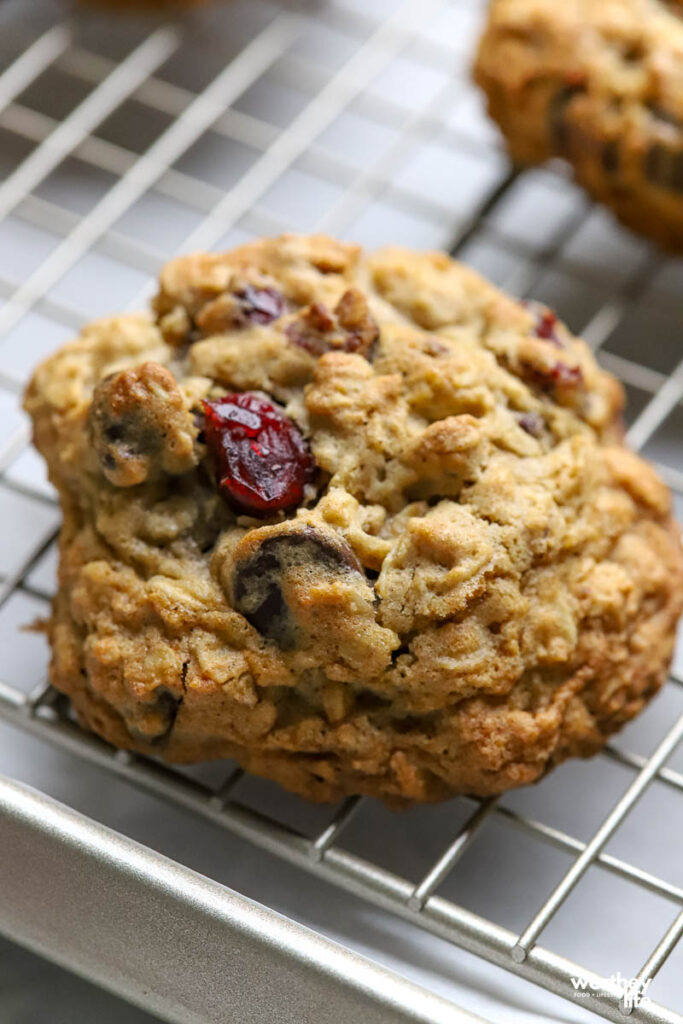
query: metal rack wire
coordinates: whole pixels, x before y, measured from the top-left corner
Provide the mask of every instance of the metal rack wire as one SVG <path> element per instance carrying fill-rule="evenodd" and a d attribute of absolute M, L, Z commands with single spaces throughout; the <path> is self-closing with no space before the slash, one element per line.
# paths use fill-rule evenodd
<path fill-rule="evenodd" d="M 11 226 L 0 249 L 27 227 L 35 233 L 0 265 L 0 400 L 18 395 L 28 367 L 21 362 L 38 355 L 42 327 L 50 344 L 108 306 L 92 309 L 89 283 L 105 266 L 120 278 L 123 304 L 138 306 L 171 250 L 213 247 L 247 236 L 300 228 L 359 238 L 447 246 L 519 295 L 532 293 L 555 304 L 629 388 L 636 409 L 627 439 L 659 460 L 661 473 L 683 499 L 683 464 L 675 465 L 683 387 L 683 362 L 676 347 L 675 321 L 680 314 L 678 266 L 611 227 L 573 188 L 559 168 L 544 174 L 510 172 L 466 82 L 468 54 L 484 0 L 408 0 L 367 4 L 336 0 L 317 7 L 269 5 L 256 0 L 175 23 L 133 18 L 112 29 L 111 16 L 67 12 L 44 5 L 6 2 L 0 11 L 0 129 L 11 163 L 0 186 L 0 228 Z M 654 980 L 683 934 L 683 887 L 607 852 L 605 847 L 652 783 L 681 795 L 683 774 L 666 764 L 683 736 L 683 716 L 672 724 L 648 757 L 611 745 L 603 756 L 632 774 L 631 783 L 587 840 L 517 811 L 505 800 L 469 801 L 469 813 L 416 883 L 344 848 L 344 834 L 364 801 L 347 800 L 316 835 L 309 836 L 260 812 L 240 797 L 241 772 L 233 770 L 216 786 L 141 757 L 118 752 L 78 729 L 62 699 L 37 678 L 28 689 L 0 681 L 0 716 L 27 731 L 182 807 L 389 911 L 412 928 L 424 929 L 569 999 L 576 997 L 572 978 L 581 975 L 598 986 L 581 1003 L 607 1019 L 681 1023 L 680 1006 L 665 1008 L 651 999 L 629 1008 L 618 993 L 600 994 L 601 979 L 589 966 L 575 964 L 538 944 L 559 910 L 592 868 L 670 903 L 670 924 L 645 958 L 637 978 Z M 542 892 L 519 933 L 468 910 L 439 892 L 492 819 L 570 856 L 571 865 L 548 895 Z M 56 520 L 51 492 L 36 476 L 27 448 L 27 424 L 12 414 L 0 451 L 0 493 L 39 509 L 30 540 L 18 544 L 0 575 L 0 610 L 21 593 L 44 602 L 50 595 L 43 568 L 53 549 Z M 633 346 L 626 327 L 634 309 L 654 309 L 670 326 L 670 338 L 649 352 Z M 64 187 L 66 161 L 75 162 L 87 185 L 78 203 Z M 170 243 L 149 227 L 161 220 L 181 225 Z M 69 83 L 67 108 L 55 104 L 53 79 Z M 595 230 L 618 247 L 618 259 L 595 243 Z M 668 687 L 683 685 L 674 673 Z"/>

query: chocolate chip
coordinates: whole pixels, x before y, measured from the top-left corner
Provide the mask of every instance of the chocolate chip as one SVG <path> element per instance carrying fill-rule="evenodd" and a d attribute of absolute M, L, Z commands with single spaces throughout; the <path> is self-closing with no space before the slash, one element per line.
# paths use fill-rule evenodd
<path fill-rule="evenodd" d="M 287 605 L 282 586 L 284 578 L 289 571 L 309 567 L 315 572 L 341 573 L 362 572 L 361 568 L 351 548 L 332 531 L 326 532 L 309 525 L 293 528 L 286 524 L 279 533 L 269 532 L 262 542 L 250 547 L 247 534 L 246 555 L 240 559 L 239 553 L 233 570 L 232 595 L 234 607 L 266 638 L 272 640 L 285 650 L 296 647 L 301 633 Z"/>
<path fill-rule="evenodd" d="M 165 474 L 180 475 L 192 469 L 198 463 L 194 447 L 195 427 L 183 395 L 169 369 L 157 363 L 149 362 L 107 376 L 96 385 L 88 415 L 88 427 L 94 452 L 107 479 L 116 486 L 133 486 L 151 479 L 158 479 Z"/>
<path fill-rule="evenodd" d="M 549 126 L 553 151 L 560 156 L 569 157 L 572 152 L 578 157 L 582 156 L 599 160 L 606 174 L 615 174 L 619 170 L 621 155 L 618 139 L 602 140 L 581 128 L 579 124 L 569 120 L 569 108 L 576 97 L 585 94 L 584 86 L 577 84 L 566 85 L 554 96 L 549 105 Z"/>
<path fill-rule="evenodd" d="M 557 316 L 550 308 L 539 302 L 534 300 L 523 300 L 522 305 L 531 313 L 534 318 L 534 332 L 536 336 L 542 340 L 548 341 L 559 348 L 565 348 L 566 346 L 559 336 L 556 329 L 559 322 Z"/>
<path fill-rule="evenodd" d="M 624 62 L 628 64 L 640 63 L 647 57 L 647 51 L 645 43 L 642 39 L 631 39 L 623 42 L 621 49 L 621 56 Z"/>
<path fill-rule="evenodd" d="M 566 119 L 567 109 L 575 97 L 585 91 L 582 86 L 574 84 L 566 84 L 553 97 L 550 102 L 548 115 L 550 132 L 554 150 L 561 155 L 565 155 L 569 150 L 571 142 L 571 129 Z"/>
<path fill-rule="evenodd" d="M 620 161 L 620 154 L 619 145 L 617 140 L 609 140 L 604 143 L 601 153 L 601 160 L 603 168 L 607 174 L 614 174 L 619 171 Z"/>
<path fill-rule="evenodd" d="M 129 371 L 125 374 L 111 375 L 100 382 L 95 391 L 89 414 L 89 424 L 93 445 L 106 475 L 114 483 L 121 485 L 140 483 L 149 476 L 149 468 L 155 461 L 163 443 L 163 434 L 152 417 L 146 415 L 142 403 L 136 403 L 136 395 L 127 383 L 133 372 Z"/>
<path fill-rule="evenodd" d="M 674 147 L 658 142 L 650 146 L 646 152 L 644 159 L 644 175 L 651 184 L 679 193 L 683 193 L 683 148 Z"/>
<path fill-rule="evenodd" d="M 161 746 L 167 742 L 173 729 L 183 697 L 176 697 L 166 686 L 161 686 L 154 691 L 154 699 L 142 708 L 143 720 L 140 728 L 129 727 L 129 732 L 136 737 L 153 746 Z"/>
<path fill-rule="evenodd" d="M 683 124 L 679 118 L 674 114 L 658 104 L 654 101 L 647 104 L 648 110 L 656 120 L 665 124 L 678 128 L 682 128 Z"/>
<path fill-rule="evenodd" d="M 405 655 L 410 654 L 410 646 L 407 644 L 403 644 L 391 651 L 391 660 L 392 664 L 396 664 L 399 658 Z"/>

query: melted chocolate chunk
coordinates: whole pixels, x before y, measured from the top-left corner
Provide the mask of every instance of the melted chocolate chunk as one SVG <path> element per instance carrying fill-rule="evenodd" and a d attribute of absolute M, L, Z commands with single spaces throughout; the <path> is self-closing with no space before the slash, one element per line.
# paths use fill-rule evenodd
<path fill-rule="evenodd" d="M 649 182 L 659 187 L 683 194 L 683 148 L 674 148 L 658 141 L 650 146 L 644 155 L 644 175 Z"/>
<path fill-rule="evenodd" d="M 571 129 L 567 121 L 568 108 L 574 98 L 585 91 L 582 85 L 567 84 L 558 91 L 550 102 L 548 115 L 550 132 L 555 152 L 561 155 L 566 155 L 571 145 Z"/>
<path fill-rule="evenodd" d="M 285 600 L 282 585 L 286 573 L 308 565 L 318 572 L 323 571 L 335 573 L 362 572 L 361 568 L 351 548 L 335 534 L 322 532 L 308 524 L 298 529 L 287 529 L 278 534 L 267 536 L 259 546 L 235 565 L 232 584 L 233 605 L 263 636 L 276 642 L 283 651 L 297 646 L 299 631 Z"/>
<path fill-rule="evenodd" d="M 617 140 L 607 140 L 602 148 L 601 159 L 603 168 L 607 174 L 615 174 L 619 171 L 620 163 L 620 154 L 619 145 Z"/>
<path fill-rule="evenodd" d="M 153 701 L 143 707 L 144 721 L 142 728 L 137 729 L 129 728 L 130 734 L 153 746 L 163 746 L 168 740 L 173 729 L 181 705 L 184 697 L 176 697 L 165 685 L 155 689 Z"/>

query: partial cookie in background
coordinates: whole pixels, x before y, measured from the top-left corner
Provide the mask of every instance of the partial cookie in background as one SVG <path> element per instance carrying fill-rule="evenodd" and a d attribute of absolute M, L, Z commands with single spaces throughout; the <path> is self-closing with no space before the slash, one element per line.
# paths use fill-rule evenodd
<path fill-rule="evenodd" d="M 621 388 L 546 307 L 512 300 L 445 255 L 390 248 L 373 255 L 324 237 L 284 236 L 220 254 L 195 254 L 166 266 L 152 314 L 98 321 L 36 370 L 25 401 L 64 511 L 58 591 L 50 629 L 53 684 L 69 696 L 82 723 L 115 744 L 181 762 L 227 757 L 309 798 L 323 801 L 363 792 L 397 803 L 440 799 L 456 793 L 494 794 L 536 780 L 566 756 L 593 754 L 655 694 L 665 679 L 683 600 L 683 556 L 666 489 L 649 466 L 621 445 Z"/>
<path fill-rule="evenodd" d="M 609 206 L 623 223 L 673 250 L 683 251 L 683 4 L 648 0 L 493 0 L 475 66 L 475 78 L 487 94 L 490 113 L 502 129 L 515 162 L 534 165 L 556 155 L 568 160 L 577 179 L 593 197 Z"/>

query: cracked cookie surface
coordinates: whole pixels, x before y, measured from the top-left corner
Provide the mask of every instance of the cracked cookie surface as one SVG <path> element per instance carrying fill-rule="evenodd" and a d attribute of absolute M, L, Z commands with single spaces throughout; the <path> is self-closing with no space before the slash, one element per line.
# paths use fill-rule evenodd
<path fill-rule="evenodd" d="M 476 62 L 475 77 L 487 95 L 489 111 L 504 133 L 513 159 L 523 164 L 536 164 L 555 156 L 568 160 L 578 181 L 593 197 L 610 207 L 624 224 L 674 250 L 683 250 L 683 4 L 658 0 L 520 0 L 493 0 Z"/>
<path fill-rule="evenodd" d="M 372 255 L 323 237 L 287 236 L 243 246 L 229 253 L 189 255 L 165 267 L 151 316 L 124 316 L 96 322 L 37 369 L 24 400 L 63 507 L 59 583 L 50 630 L 53 685 L 69 695 L 82 722 L 115 744 L 182 762 L 227 757 L 316 801 L 365 792 L 397 803 L 439 799 L 458 792 L 490 794 L 533 781 L 566 756 L 592 754 L 657 691 L 665 677 L 683 597 L 683 557 L 667 490 L 650 467 L 620 444 L 621 388 L 596 365 L 591 352 L 542 306 L 512 300 L 445 255 L 389 248 Z"/>

